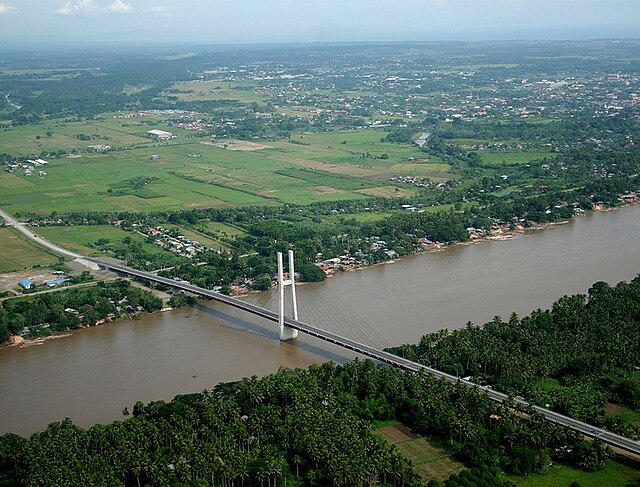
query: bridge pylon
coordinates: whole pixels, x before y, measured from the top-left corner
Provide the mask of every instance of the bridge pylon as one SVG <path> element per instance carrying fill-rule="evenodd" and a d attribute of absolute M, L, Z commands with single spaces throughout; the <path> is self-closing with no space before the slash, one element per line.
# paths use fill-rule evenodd
<path fill-rule="evenodd" d="M 278 273 L 279 306 L 278 319 L 280 334 L 280 340 L 285 341 L 294 339 L 298 337 L 298 330 L 288 326 L 284 323 L 285 305 L 285 287 L 290 285 L 291 289 L 293 316 L 294 320 L 298 320 L 297 301 L 296 297 L 295 282 L 294 257 L 293 249 L 288 251 L 289 265 L 289 278 L 285 280 L 284 275 L 283 255 L 281 251 L 277 253 Z"/>

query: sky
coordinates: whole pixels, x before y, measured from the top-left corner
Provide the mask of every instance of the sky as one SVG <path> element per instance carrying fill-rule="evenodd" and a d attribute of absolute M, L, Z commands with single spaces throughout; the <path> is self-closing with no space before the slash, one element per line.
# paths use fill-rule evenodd
<path fill-rule="evenodd" d="M 534 39 L 582 39 L 640 37 L 640 0 L 0 0 L 0 41 L 12 44 L 35 42 L 124 42 L 221 44 L 291 42 L 483 40 Z"/>

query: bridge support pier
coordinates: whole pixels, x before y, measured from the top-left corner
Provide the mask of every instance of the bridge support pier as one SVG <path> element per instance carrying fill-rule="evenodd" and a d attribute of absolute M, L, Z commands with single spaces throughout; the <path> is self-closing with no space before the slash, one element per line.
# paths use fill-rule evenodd
<path fill-rule="evenodd" d="M 298 337 L 298 330 L 288 326 L 284 323 L 285 303 L 285 286 L 291 286 L 292 303 L 293 311 L 293 318 L 298 321 L 297 302 L 296 298 L 295 281 L 294 258 L 293 250 L 288 250 L 289 264 L 289 279 L 285 280 L 284 276 L 283 253 L 277 252 L 278 274 L 279 304 L 279 309 L 278 318 L 280 334 L 280 340 L 285 341 L 294 339 Z"/>

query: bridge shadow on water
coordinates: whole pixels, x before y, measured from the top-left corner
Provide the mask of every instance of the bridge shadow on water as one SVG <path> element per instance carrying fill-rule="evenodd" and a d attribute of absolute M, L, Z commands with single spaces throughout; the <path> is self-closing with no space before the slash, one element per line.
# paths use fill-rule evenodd
<path fill-rule="evenodd" d="M 267 326 L 263 326 L 253 321 L 247 320 L 229 313 L 217 308 L 197 304 L 193 306 L 197 311 L 227 323 L 225 327 L 259 336 L 270 341 L 274 341 L 279 342 L 281 346 L 290 346 L 309 353 L 329 361 L 339 363 L 346 363 L 353 358 L 346 354 L 341 354 L 326 348 L 298 339 L 284 342 L 280 342 L 278 326 L 274 321 L 272 324 L 273 328 Z M 337 346 L 326 343 L 327 347 L 337 348 Z M 258 318 L 258 320 L 267 322 L 269 321 Z M 299 336 L 306 335 L 300 331 Z M 319 340 L 312 337 L 306 337 L 314 340 Z"/>

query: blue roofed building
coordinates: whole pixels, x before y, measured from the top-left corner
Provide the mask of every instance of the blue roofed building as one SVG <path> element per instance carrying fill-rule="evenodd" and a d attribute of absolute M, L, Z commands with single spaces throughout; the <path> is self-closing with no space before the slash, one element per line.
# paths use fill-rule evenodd
<path fill-rule="evenodd" d="M 25 289 L 32 289 L 30 288 L 34 285 L 33 284 L 30 280 L 26 279 L 23 279 L 19 281 L 19 285 L 23 287 Z"/>

